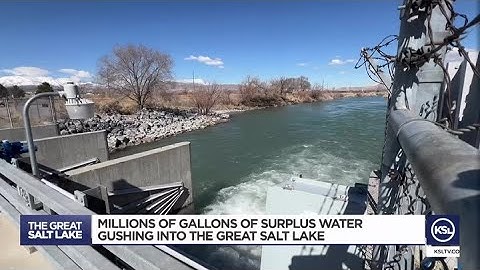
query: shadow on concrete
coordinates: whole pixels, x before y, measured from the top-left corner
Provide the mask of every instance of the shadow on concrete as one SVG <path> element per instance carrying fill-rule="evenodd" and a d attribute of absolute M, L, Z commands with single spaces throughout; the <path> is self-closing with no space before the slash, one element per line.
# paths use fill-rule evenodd
<path fill-rule="evenodd" d="M 119 179 L 114 181 L 113 181 L 111 185 L 112 185 L 112 190 L 124 190 L 126 189 L 134 191 L 134 190 L 141 191 L 141 189 L 137 186 L 130 183 L 127 180 L 123 179 Z"/>

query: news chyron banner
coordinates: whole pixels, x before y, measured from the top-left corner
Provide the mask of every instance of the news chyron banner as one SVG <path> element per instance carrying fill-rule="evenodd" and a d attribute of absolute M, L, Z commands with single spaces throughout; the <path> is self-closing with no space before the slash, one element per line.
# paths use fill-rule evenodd
<path fill-rule="evenodd" d="M 459 216 L 421 215 L 258 215 L 91 215 L 21 215 L 20 245 L 27 245 L 136 245 L 199 244 L 212 244 L 285 245 L 362 244 L 411 245 L 426 245 L 427 257 L 460 257 L 459 240 Z"/>

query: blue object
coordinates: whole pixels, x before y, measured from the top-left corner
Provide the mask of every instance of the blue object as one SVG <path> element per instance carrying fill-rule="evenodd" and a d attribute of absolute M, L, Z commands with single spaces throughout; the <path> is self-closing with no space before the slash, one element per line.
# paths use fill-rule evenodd
<path fill-rule="evenodd" d="M 421 269 L 424 270 L 431 270 L 435 267 L 436 259 L 434 258 L 428 258 L 428 257 L 423 260 L 422 259 L 421 265 Z"/>
<path fill-rule="evenodd" d="M 12 158 L 16 158 L 20 156 L 20 154 L 28 152 L 28 148 L 26 143 L 23 143 L 18 141 L 14 142 L 10 142 L 7 140 L 3 140 L 0 145 L 0 158 L 5 160 L 10 163 Z"/>

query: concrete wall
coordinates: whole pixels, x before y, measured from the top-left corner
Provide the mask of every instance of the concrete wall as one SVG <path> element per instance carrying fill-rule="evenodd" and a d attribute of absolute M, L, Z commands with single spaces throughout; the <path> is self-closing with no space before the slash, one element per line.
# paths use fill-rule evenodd
<path fill-rule="evenodd" d="M 32 127 L 32 131 L 34 139 L 38 139 L 48 137 L 59 136 L 58 130 L 56 124 L 50 124 L 48 125 L 40 126 L 36 126 Z M 19 141 L 24 141 L 26 140 L 24 128 L 10 128 L 8 129 L 0 129 L 0 140 Z"/>
<path fill-rule="evenodd" d="M 93 188 L 99 185 L 106 186 L 108 190 L 116 190 L 137 187 L 141 187 L 164 184 L 182 181 L 190 193 L 185 205 L 192 203 L 191 161 L 190 158 L 190 142 L 182 142 L 127 156 L 84 167 L 68 172 L 72 179 L 79 183 Z"/>
<path fill-rule="evenodd" d="M 92 132 L 61 136 L 52 137 L 35 140 L 34 142 L 37 147 L 37 161 L 41 164 L 48 166 L 55 169 L 59 169 L 94 158 L 98 158 L 102 162 L 108 160 L 108 149 L 106 137 L 106 131 L 95 131 L 97 132 Z"/>

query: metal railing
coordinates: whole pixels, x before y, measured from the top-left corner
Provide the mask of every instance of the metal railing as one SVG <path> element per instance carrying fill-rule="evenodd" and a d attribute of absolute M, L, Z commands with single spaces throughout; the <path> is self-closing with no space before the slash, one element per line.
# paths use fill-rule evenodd
<path fill-rule="evenodd" d="M 437 214 L 454 214 L 460 216 L 460 238 L 461 256 L 458 263 L 465 269 L 477 269 L 480 265 L 480 231 L 478 227 L 480 219 L 480 151 L 474 147 L 448 133 L 433 122 L 415 116 L 409 110 L 395 110 L 390 113 L 389 124 L 396 135 L 401 148 L 412 166 L 433 210 Z"/>
<path fill-rule="evenodd" d="M 47 123 L 56 123 L 60 119 L 67 119 L 67 114 L 63 102 L 60 102 L 59 98 L 52 97 L 50 98 L 42 98 L 32 103 L 32 108 L 30 114 L 33 124 L 37 125 Z M 0 128 L 10 128 L 23 127 L 23 123 L 22 110 L 29 97 L 24 98 L 0 98 Z"/>
<path fill-rule="evenodd" d="M 199 263 L 187 257 L 181 253 L 167 246 L 130 246 L 106 245 L 97 247 L 87 246 L 40 246 L 36 248 L 45 254 L 56 267 L 60 269 L 95 269 L 103 270 L 108 269 L 177 269 L 181 270 L 192 269 L 208 269 Z M 94 215 L 94 212 L 86 208 L 76 201 L 70 199 L 56 190 L 51 188 L 28 173 L 16 168 L 4 160 L 0 160 L 0 210 L 8 215 L 18 225 L 21 215 L 63 214 L 68 215 Z M 28 206 L 27 201 L 23 199 L 29 196 L 33 197 L 36 205 L 40 203 L 43 207 L 38 210 Z M 17 190 L 21 190 L 20 194 L 29 195 L 23 198 L 17 194 Z"/>

